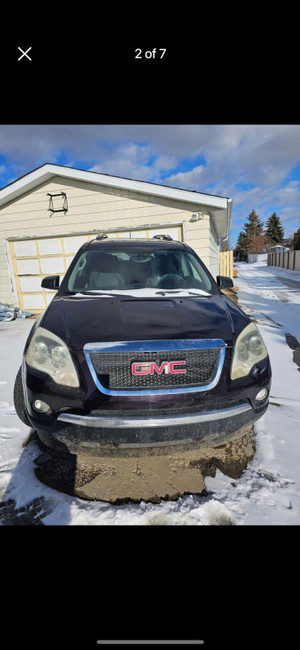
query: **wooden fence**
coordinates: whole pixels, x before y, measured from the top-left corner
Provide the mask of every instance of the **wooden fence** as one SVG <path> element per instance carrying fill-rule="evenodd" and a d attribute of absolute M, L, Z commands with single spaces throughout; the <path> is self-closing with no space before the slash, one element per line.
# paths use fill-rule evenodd
<path fill-rule="evenodd" d="M 298 251 L 278 252 L 268 254 L 268 259 L 266 264 L 274 266 L 279 266 L 287 269 L 300 271 L 300 250 Z"/>
<path fill-rule="evenodd" d="M 233 250 L 229 250 L 229 251 L 220 252 L 219 254 L 220 268 L 219 274 L 222 275 L 227 276 L 233 279 Z"/>

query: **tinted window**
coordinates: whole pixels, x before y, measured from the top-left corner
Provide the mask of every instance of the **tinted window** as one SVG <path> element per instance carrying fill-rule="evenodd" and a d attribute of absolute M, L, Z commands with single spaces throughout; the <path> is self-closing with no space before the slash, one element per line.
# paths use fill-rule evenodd
<path fill-rule="evenodd" d="M 204 267 L 193 254 L 184 250 L 166 250 L 160 249 L 156 251 L 138 248 L 126 251 L 118 249 L 94 250 L 88 250 L 82 253 L 74 267 L 66 276 L 68 290 L 73 292 L 103 290 L 128 290 L 144 288 L 171 289 L 187 289 L 196 288 L 211 293 L 218 293 L 217 287 L 211 280 Z"/>

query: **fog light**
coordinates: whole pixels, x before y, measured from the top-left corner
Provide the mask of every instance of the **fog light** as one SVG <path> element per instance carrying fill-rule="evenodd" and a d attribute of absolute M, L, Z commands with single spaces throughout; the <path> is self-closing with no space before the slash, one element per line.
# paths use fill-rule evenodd
<path fill-rule="evenodd" d="M 267 399 L 266 398 L 268 394 L 268 390 L 265 388 L 261 390 L 257 393 L 257 394 L 255 398 L 257 401 L 261 401 L 265 399 Z"/>
<path fill-rule="evenodd" d="M 35 400 L 33 403 L 33 407 L 36 411 L 44 413 L 48 412 L 51 410 L 49 406 L 44 402 L 40 400 Z"/>

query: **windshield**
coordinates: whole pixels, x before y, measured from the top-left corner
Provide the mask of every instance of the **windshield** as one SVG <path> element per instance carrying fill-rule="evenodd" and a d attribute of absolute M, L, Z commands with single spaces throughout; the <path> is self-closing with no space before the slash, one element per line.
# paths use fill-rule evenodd
<path fill-rule="evenodd" d="M 98 250 L 85 250 L 80 256 L 74 266 L 66 276 L 66 283 L 68 292 L 83 292 L 120 291 L 124 292 L 142 289 L 171 290 L 183 290 L 196 289 L 211 294 L 219 293 L 217 287 L 212 281 L 204 267 L 192 253 L 184 250 L 164 250 L 150 251 L 132 248 L 127 252 L 119 249 L 106 251 Z"/>

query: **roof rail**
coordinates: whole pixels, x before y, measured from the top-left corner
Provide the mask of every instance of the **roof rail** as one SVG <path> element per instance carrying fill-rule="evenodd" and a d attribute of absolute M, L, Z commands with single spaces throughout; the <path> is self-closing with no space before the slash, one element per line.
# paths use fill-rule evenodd
<path fill-rule="evenodd" d="M 164 234 L 158 234 L 152 237 L 155 239 L 172 240 L 172 237 L 170 235 Z"/>
<path fill-rule="evenodd" d="M 96 236 L 96 240 L 99 240 L 104 239 L 109 237 L 105 234 L 100 234 Z"/>

